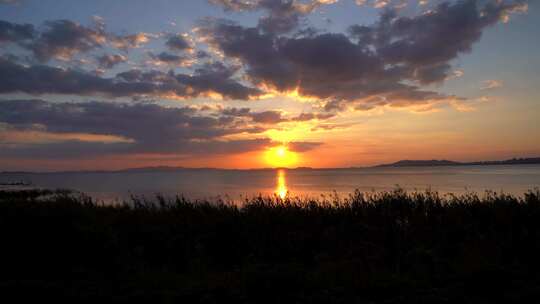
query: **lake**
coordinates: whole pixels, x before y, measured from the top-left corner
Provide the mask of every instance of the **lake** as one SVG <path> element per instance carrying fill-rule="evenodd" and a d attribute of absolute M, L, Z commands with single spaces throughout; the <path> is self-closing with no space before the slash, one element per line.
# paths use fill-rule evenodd
<path fill-rule="evenodd" d="M 180 194 L 188 198 L 201 199 L 212 199 L 220 196 L 236 200 L 257 195 L 273 195 L 310 196 L 331 195 L 334 191 L 339 195 L 346 195 L 357 189 L 361 191 L 382 191 L 394 189 L 398 186 L 409 191 L 423 191 L 429 189 L 443 193 L 460 194 L 473 191 L 481 193 L 488 190 L 518 195 L 522 195 L 528 190 L 540 187 L 540 165 L 499 165 L 493 166 L 410 167 L 392 168 L 325 169 L 267 170 L 236 170 L 186 169 L 171 171 L 131 172 L 84 172 L 62 173 L 0 173 L 0 183 L 28 182 L 37 188 L 55 189 L 59 188 L 80 191 L 99 199 L 110 201 L 126 199 L 132 194 L 150 196 L 159 193 L 169 196 Z M 0 186 L 4 188 L 12 188 L 15 186 Z"/>

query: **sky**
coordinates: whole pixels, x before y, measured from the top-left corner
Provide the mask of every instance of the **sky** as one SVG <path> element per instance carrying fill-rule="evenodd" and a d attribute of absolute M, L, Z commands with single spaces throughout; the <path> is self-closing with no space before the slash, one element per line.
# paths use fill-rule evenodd
<path fill-rule="evenodd" d="M 136 167 L 169 166 L 234 168 L 367 166 L 407 159 L 449 159 L 459 161 L 490 160 L 540 156 L 540 54 L 540 1 L 512 0 L 65 0 L 0 0 L 0 171 L 112 170 Z"/>

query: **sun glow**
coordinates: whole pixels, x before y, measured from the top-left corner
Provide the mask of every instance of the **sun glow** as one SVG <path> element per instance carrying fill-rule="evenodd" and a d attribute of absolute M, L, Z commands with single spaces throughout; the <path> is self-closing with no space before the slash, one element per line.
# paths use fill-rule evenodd
<path fill-rule="evenodd" d="M 287 146 L 281 145 L 283 146 L 278 146 L 267 149 L 265 153 L 265 159 L 268 165 L 275 167 L 288 167 L 296 165 L 298 161 L 298 154 L 294 152 L 288 150 Z"/>

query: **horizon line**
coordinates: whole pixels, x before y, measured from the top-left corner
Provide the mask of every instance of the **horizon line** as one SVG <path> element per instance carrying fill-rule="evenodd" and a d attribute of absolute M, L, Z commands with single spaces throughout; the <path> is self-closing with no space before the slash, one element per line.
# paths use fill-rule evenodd
<path fill-rule="evenodd" d="M 439 162 L 439 163 L 416 165 L 425 167 L 473 165 L 503 165 L 507 162 L 523 160 L 533 160 L 537 162 L 530 164 L 540 163 L 540 155 L 533 157 L 516 157 L 508 159 L 498 160 L 490 160 L 470 161 L 466 162 L 443 159 L 404 159 L 392 162 L 372 165 L 340 167 L 312 167 L 308 166 L 290 167 L 271 167 L 249 168 L 242 169 L 238 168 L 201 167 L 167 166 L 158 166 L 132 167 L 113 170 L 88 170 L 84 169 L 78 170 L 53 170 L 49 171 L 45 170 L 33 171 L 18 170 L 8 171 L 0 171 L 0 174 L 13 174 L 17 173 L 32 174 L 71 173 L 123 173 L 131 171 L 156 170 L 162 169 L 177 170 L 210 170 L 233 171 L 253 171 L 276 170 L 333 170 L 362 169 L 392 167 L 400 167 L 400 163 L 411 162 Z M 401 165 L 401 167 L 414 167 L 415 165 Z M 444 161 L 446 164 L 439 164 Z"/>

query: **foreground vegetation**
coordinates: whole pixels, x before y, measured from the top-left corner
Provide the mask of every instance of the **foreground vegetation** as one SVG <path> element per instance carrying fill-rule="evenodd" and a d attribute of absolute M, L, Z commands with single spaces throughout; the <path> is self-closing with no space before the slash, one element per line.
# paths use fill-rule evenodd
<path fill-rule="evenodd" d="M 2 257 L 0 261 L 0 290 L 4 298 L 14 294 L 19 300 L 69 299 L 76 303 L 147 301 L 151 303 L 226 303 L 232 301 L 236 303 L 534 303 L 540 296 L 540 191 L 531 191 L 520 198 L 492 193 L 442 197 L 435 193 L 407 193 L 398 190 L 377 194 L 356 193 L 347 198 L 330 197 L 317 200 L 266 198 L 253 198 L 241 206 L 223 202 L 214 203 L 157 197 L 151 201 L 135 198 L 125 204 L 113 206 L 95 203 L 91 198 L 62 191 L 0 191 L 0 232 Z"/>

